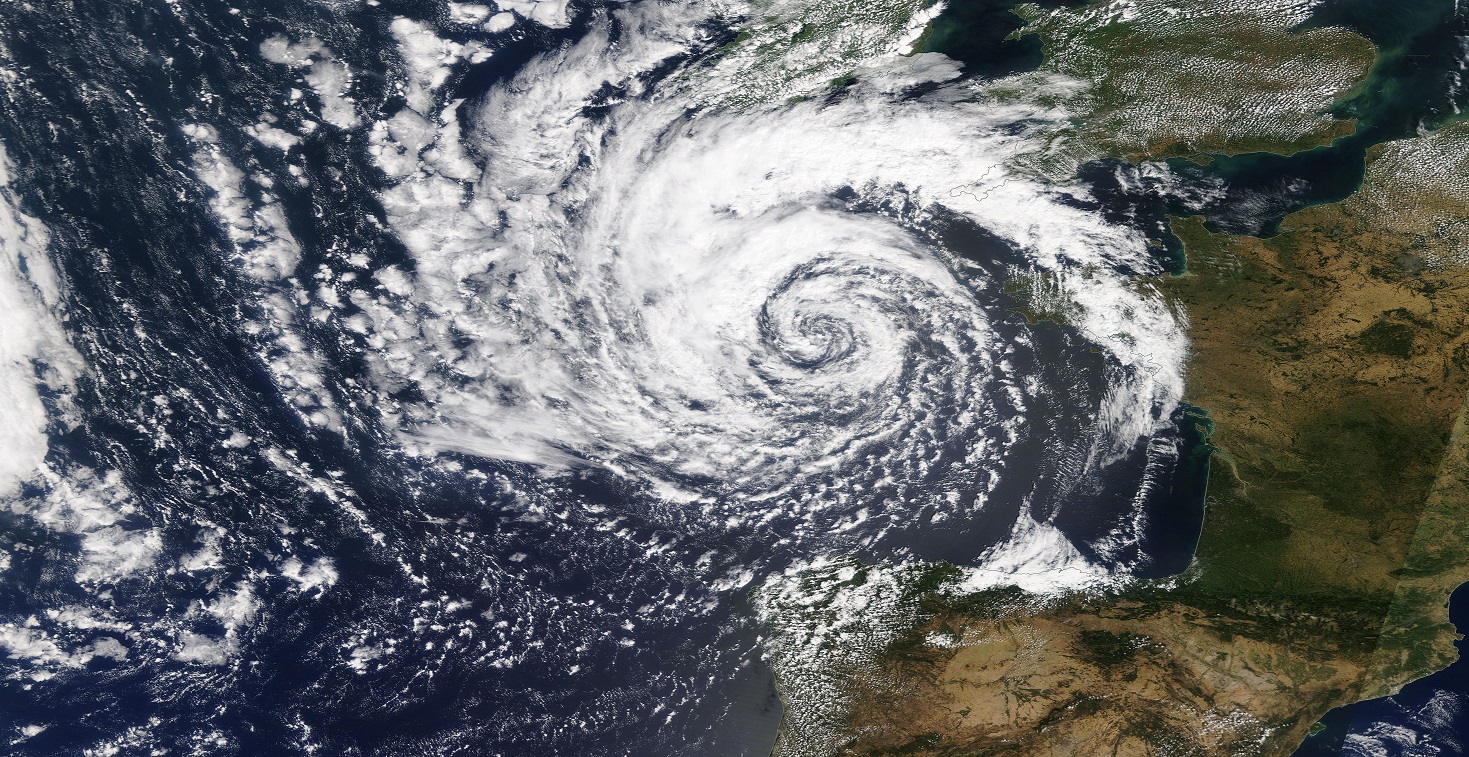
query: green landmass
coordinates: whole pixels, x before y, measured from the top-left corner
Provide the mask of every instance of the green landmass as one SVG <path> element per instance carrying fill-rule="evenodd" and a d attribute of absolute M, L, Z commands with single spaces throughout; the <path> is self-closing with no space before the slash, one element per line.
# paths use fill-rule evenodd
<path fill-rule="evenodd" d="M 1079 322 L 1082 314 L 1080 306 L 1068 295 L 1064 279 L 1058 274 L 1046 272 L 1016 274 L 1004 284 L 1002 291 L 1017 300 L 1018 304 L 1013 310 L 1023 315 L 1029 324 L 1045 321 L 1065 325 Z"/>
<path fill-rule="evenodd" d="M 940 588 L 917 596 L 910 626 L 895 634 L 874 664 L 842 680 L 847 725 L 835 752 L 856 755 L 1289 755 L 1332 707 L 1386 694 L 1451 662 L 1456 655 L 1446 605 L 1450 592 L 1469 577 L 1469 429 L 1465 385 L 1469 337 L 1469 125 L 1450 124 L 1428 134 L 1372 148 L 1362 190 L 1343 202 L 1298 211 L 1269 240 L 1212 233 L 1199 218 L 1173 218 L 1172 229 L 1185 245 L 1187 273 L 1157 283 L 1187 316 L 1193 348 L 1186 401 L 1207 411 L 1213 456 L 1204 526 L 1194 563 L 1184 575 L 1108 592 L 1037 599 L 1007 588 L 962 596 Z M 1099 152 L 1133 159 L 1260 150 L 1286 153 L 1329 141 L 1352 126 L 1323 115 L 1330 102 L 1360 77 L 1372 55 L 1361 39 L 1337 29 L 1291 32 L 1294 22 L 1198 1 L 1173 18 L 1153 16 L 1162 3 L 1103 3 L 1046 13 L 1026 8 L 1027 31 L 1043 35 L 1048 69 L 991 87 L 989 96 L 1026 96 L 1022 83 L 1068 75 L 1082 81 L 1091 108 L 1057 141 L 1077 155 Z M 1063 281 L 1022 276 L 1008 285 L 1029 318 L 1067 322 Z M 1302 96 L 1300 81 L 1329 85 Z"/>
<path fill-rule="evenodd" d="M 907 53 L 920 36 L 933 7 L 933 0 L 836 0 L 832 2 L 809 3 L 768 0 L 757 5 L 762 16 L 745 21 L 736 37 L 713 55 L 712 71 L 700 71 L 696 92 L 705 104 L 726 107 L 750 107 L 806 97 L 827 87 L 842 87 L 854 82 L 853 71 L 874 58 Z"/>
<path fill-rule="evenodd" d="M 1206 520 L 1194 564 L 1184 576 L 1107 593 L 1022 602 L 1005 590 L 958 598 L 937 590 L 924 597 L 918 623 L 894 642 L 877 673 L 856 682 L 845 754 L 1108 754 L 1289 755 L 1327 709 L 1383 694 L 1450 663 L 1455 656 L 1445 603 L 1455 586 L 1469 578 L 1469 449 L 1464 371 L 1469 361 L 1469 271 L 1450 262 L 1460 248 L 1430 231 L 1469 212 L 1466 194 L 1446 191 L 1409 214 L 1379 200 L 1398 191 L 1398 160 L 1405 153 L 1452 164 L 1469 158 L 1469 127 L 1458 125 L 1437 134 L 1375 148 L 1363 192 L 1344 202 L 1289 215 L 1279 236 L 1268 239 L 1213 234 L 1197 218 L 1173 221 L 1188 251 L 1188 272 L 1162 284 L 1189 315 L 1194 346 L 1188 401 L 1209 410 L 1215 458 L 1210 477 Z M 937 629 L 959 641 L 953 645 L 924 644 Z"/>
<path fill-rule="evenodd" d="M 1266 151 L 1288 153 L 1327 143 L 1352 131 L 1352 123 L 1333 118 L 1326 111 L 1362 77 L 1375 57 L 1371 44 L 1357 34 L 1336 27 L 1296 30 L 1302 10 L 1290 6 L 1203 0 L 1181 3 L 1164 0 L 1117 0 L 1049 11 L 1035 5 L 1019 5 L 1015 11 L 1027 22 L 1015 35 L 1040 34 L 1046 61 L 1036 73 L 1077 80 L 1086 85 L 1082 95 L 1070 103 L 1077 113 L 1076 124 L 1066 133 L 1071 149 L 1139 160 L 1149 158 Z"/>

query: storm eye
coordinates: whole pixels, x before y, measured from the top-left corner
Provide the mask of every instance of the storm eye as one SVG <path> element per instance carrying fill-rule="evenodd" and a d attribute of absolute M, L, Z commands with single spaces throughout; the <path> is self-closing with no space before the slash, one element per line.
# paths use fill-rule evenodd
<path fill-rule="evenodd" d="M 1170 458 L 1184 349 L 1179 325 L 1155 286 L 1130 280 L 1150 259 L 1139 239 L 1053 169 L 1076 159 L 1073 105 L 1091 101 L 1068 80 L 990 77 L 926 47 L 946 6 L 917 0 L 587 3 L 547 0 L 154 4 L 134 14 L 112 0 L 0 4 L 0 96 L 0 252 L 0 583 L 0 665 L 9 749 L 42 753 L 708 754 L 768 752 L 783 721 L 790 755 L 840 752 L 851 676 L 881 677 L 873 656 L 921 639 L 928 653 L 978 642 L 959 633 L 907 634 L 939 587 L 1081 589 L 1144 564 L 1139 534 Z M 1006 2 L 950 5 L 1019 22 Z M 1432 342 L 1426 330 L 1409 341 L 1405 362 Z"/>

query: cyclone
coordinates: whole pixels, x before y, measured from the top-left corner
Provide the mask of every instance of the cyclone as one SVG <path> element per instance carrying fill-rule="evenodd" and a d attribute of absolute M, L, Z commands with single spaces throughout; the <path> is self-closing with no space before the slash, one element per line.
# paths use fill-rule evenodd
<path fill-rule="evenodd" d="M 369 302 L 361 332 L 406 334 L 432 349 L 388 350 L 375 372 L 382 385 L 425 397 L 394 414 L 406 438 L 426 446 L 556 469 L 600 468 L 643 485 L 654 497 L 696 503 L 733 521 L 770 517 L 776 509 L 883 508 L 910 512 L 942 497 L 980 507 L 1037 395 L 1053 391 L 1015 366 L 1035 359 L 1026 333 L 998 334 L 990 320 L 1007 315 L 995 284 L 1009 266 L 1073 276 L 1067 292 L 1081 307 L 1078 329 L 1111 357 L 1087 442 L 1068 464 L 1095 468 L 1145 442 L 1169 416 L 1180 394 L 1181 328 L 1165 305 L 1126 283 L 1131 271 L 1156 269 L 1140 236 L 1076 208 L 1063 191 L 1017 174 L 1006 162 L 1034 146 L 1034 130 L 1061 115 L 1031 104 L 1002 106 L 954 79 L 958 68 L 937 54 L 887 60 L 844 91 L 773 106 L 734 108 L 711 96 L 723 61 L 696 60 L 668 72 L 668 29 L 691 25 L 671 18 L 699 10 L 657 6 L 617 12 L 603 22 L 624 36 L 594 33 L 442 115 L 436 128 L 417 114 L 395 116 L 381 132 L 385 167 L 400 172 L 400 182 L 383 196 L 391 225 L 413 255 L 412 272 L 390 272 L 396 295 Z M 941 238 L 944 225 L 967 224 L 995 240 L 1005 261 L 968 258 Z M 405 142 L 424 159 L 404 167 Z M 653 40 L 630 38 L 630 30 L 658 29 Z"/>
<path fill-rule="evenodd" d="M 0 682 L 13 746 L 30 754 L 172 752 L 235 754 L 766 754 L 783 716 L 789 743 L 820 754 L 843 717 L 831 661 L 858 665 L 894 638 L 911 609 L 897 601 L 938 560 L 958 566 L 961 590 L 1014 585 L 1040 594 L 1126 580 L 1149 569 L 1149 520 L 1178 455 L 1186 325 L 1156 288 L 1166 266 L 1135 223 L 1106 213 L 1065 164 L 1066 80 L 979 78 L 943 55 L 911 51 L 940 6 L 921 3 L 516 2 L 144 4 L 73 0 L 63 10 L 0 4 L 0 169 L 0 297 L 19 318 L 0 337 L 14 456 L 0 467 L 0 574 Z"/>

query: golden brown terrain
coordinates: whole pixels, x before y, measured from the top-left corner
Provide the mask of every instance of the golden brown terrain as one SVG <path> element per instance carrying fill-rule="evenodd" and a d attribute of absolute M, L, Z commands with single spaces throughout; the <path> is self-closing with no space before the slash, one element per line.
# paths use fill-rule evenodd
<path fill-rule="evenodd" d="M 1363 189 L 1346 202 L 1298 211 L 1271 240 L 1212 234 L 1196 219 L 1177 219 L 1173 227 L 1187 247 L 1188 274 L 1157 283 L 1187 312 L 1195 353 L 1189 370 L 1189 401 L 1211 413 L 1214 454 L 1205 524 L 1194 565 L 1185 576 L 1107 596 L 1078 596 L 1040 603 L 1003 590 L 960 599 L 931 593 L 925 600 L 923 623 L 890 649 L 880 673 L 856 684 L 847 754 L 968 755 L 1288 755 L 1328 708 L 1390 691 L 1449 662 L 1454 654 L 1445 605 L 1448 594 L 1469 576 L 1469 434 L 1465 426 L 1465 368 L 1469 363 L 1469 251 L 1455 232 L 1469 215 L 1469 129 L 1461 125 L 1375 149 Z"/>

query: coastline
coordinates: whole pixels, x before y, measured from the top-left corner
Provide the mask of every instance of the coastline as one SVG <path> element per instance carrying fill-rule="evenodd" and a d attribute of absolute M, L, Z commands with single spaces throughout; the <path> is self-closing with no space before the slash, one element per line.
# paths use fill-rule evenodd
<path fill-rule="evenodd" d="M 1370 35 L 1378 57 L 1368 74 L 1333 111 L 1353 131 L 1302 151 L 1290 143 L 1273 152 L 1212 151 L 1204 164 L 1176 158 L 1167 164 L 1187 179 L 1229 177 L 1238 191 L 1202 211 L 1179 204 L 1162 208 L 1188 262 L 1182 275 L 1159 283 L 1190 317 L 1195 352 L 1186 401 L 1208 410 L 1216 465 L 1208 474 L 1206 518 L 1191 566 L 1180 575 L 1114 594 L 1030 603 L 935 597 L 910 640 L 941 630 L 962 640 L 956 649 L 896 648 L 884 661 L 884 675 L 855 687 L 849 752 L 869 754 L 938 754 L 951 749 L 1019 749 L 1026 754 L 1139 753 L 1166 745 L 1202 754 L 1290 755 L 1329 711 L 1395 691 L 1444 669 L 1458 656 L 1444 601 L 1469 578 L 1469 498 L 1464 383 L 1469 350 L 1461 313 L 1469 309 L 1469 277 L 1441 230 L 1443 220 L 1469 216 L 1469 194 L 1440 193 L 1424 204 L 1396 155 L 1426 149 L 1446 162 L 1469 160 L 1469 144 L 1432 136 L 1464 131 L 1448 108 L 1421 97 L 1437 73 L 1412 53 L 1438 44 L 1453 31 L 1397 17 L 1386 34 Z M 1232 208 L 1263 200 L 1280 214 L 1231 225 Z M 1371 21 L 1373 2 L 1362 0 L 1333 23 Z M 1271 194 L 1259 188 L 1295 176 L 1305 187 Z"/>

